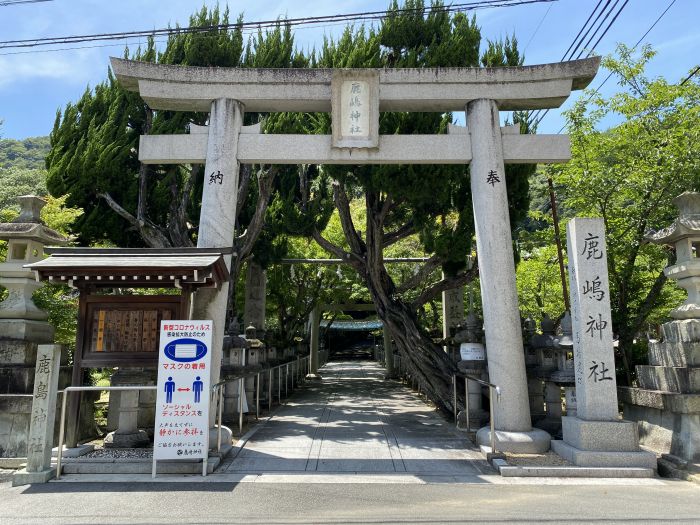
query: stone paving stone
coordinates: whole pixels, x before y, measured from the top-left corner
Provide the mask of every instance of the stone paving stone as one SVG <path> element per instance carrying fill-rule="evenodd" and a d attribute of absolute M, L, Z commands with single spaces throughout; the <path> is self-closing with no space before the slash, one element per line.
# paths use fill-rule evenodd
<path fill-rule="evenodd" d="M 308 459 L 311 448 L 310 447 L 304 448 L 300 447 L 288 448 L 289 447 L 262 450 L 258 449 L 250 449 L 246 447 L 238 454 L 239 458 L 245 457 L 251 459 Z"/>
<path fill-rule="evenodd" d="M 407 387 L 398 382 L 383 380 L 385 370 L 372 361 L 340 361 L 327 363 L 320 372 L 324 379 L 321 383 L 309 385 L 296 392 L 286 405 L 280 407 L 273 417 L 254 432 L 238 455 L 227 463 L 225 473 L 311 472 L 348 474 L 352 473 L 387 474 L 413 472 L 421 475 L 471 478 L 480 474 L 493 472 L 473 444 Z"/>

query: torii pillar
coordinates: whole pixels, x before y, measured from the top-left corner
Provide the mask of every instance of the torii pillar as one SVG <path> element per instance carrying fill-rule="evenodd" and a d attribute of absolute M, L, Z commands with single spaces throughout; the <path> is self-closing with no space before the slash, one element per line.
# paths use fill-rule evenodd
<path fill-rule="evenodd" d="M 224 248 L 232 246 L 235 226 L 237 195 L 239 180 L 238 141 L 243 120 L 244 106 L 236 100 L 221 98 L 212 101 L 209 122 L 203 193 L 197 247 L 210 248 Z M 213 327 L 211 356 L 211 385 L 219 381 L 222 356 L 222 349 L 229 284 L 227 281 L 221 285 L 221 289 L 199 289 L 196 293 L 193 302 L 193 319 L 213 320 Z M 228 270 L 231 268 L 232 255 L 228 253 L 223 256 Z M 210 410 L 210 422 L 213 427 L 215 421 L 216 411 Z"/>
<path fill-rule="evenodd" d="M 547 432 L 532 427 L 530 415 L 526 373 L 515 274 L 515 269 L 509 217 L 501 130 L 498 106 L 494 100 L 476 99 L 466 105 L 467 124 L 471 137 L 472 160 L 470 169 L 471 189 L 475 221 L 476 238 L 490 382 L 499 386 L 501 390 L 500 402 L 493 402 L 495 414 L 496 444 L 498 450 L 520 453 L 539 453 L 549 450 L 551 438 Z M 489 446 L 490 441 L 490 427 L 484 427 L 477 432 L 477 444 Z"/>

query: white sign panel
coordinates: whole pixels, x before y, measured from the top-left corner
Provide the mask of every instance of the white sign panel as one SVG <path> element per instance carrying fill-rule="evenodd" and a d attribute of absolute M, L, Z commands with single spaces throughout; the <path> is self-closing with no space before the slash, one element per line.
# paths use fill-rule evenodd
<path fill-rule="evenodd" d="M 483 344 L 479 343 L 461 343 L 460 348 L 460 354 L 461 360 L 485 360 L 485 349 Z"/>
<path fill-rule="evenodd" d="M 154 441 L 154 460 L 177 459 L 208 459 L 209 428 L 210 380 L 212 320 L 201 321 L 191 320 L 180 321 L 162 320 L 160 330 L 160 337 L 156 410 Z"/>

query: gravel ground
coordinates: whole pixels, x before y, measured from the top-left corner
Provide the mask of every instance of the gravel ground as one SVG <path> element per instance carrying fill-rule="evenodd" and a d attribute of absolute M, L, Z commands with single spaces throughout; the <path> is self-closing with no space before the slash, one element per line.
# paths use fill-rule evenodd
<path fill-rule="evenodd" d="M 135 459 L 136 458 L 151 459 L 153 455 L 153 449 L 149 448 L 131 448 L 127 449 L 117 448 L 100 448 L 80 457 L 80 459 L 105 458 L 113 458 L 115 459 L 120 458 L 124 459 L 125 458 Z"/>
<path fill-rule="evenodd" d="M 571 466 L 574 465 L 550 450 L 549 451 L 543 454 L 522 454 L 506 453 L 506 459 L 509 465 L 516 466 L 538 466 L 542 467 L 563 466 Z"/>

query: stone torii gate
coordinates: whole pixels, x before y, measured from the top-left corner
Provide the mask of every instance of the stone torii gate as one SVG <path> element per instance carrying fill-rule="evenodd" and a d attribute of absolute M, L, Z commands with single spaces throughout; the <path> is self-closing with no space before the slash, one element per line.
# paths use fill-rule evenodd
<path fill-rule="evenodd" d="M 549 446 L 549 435 L 531 426 L 503 163 L 565 163 L 571 156 L 567 135 L 520 135 L 500 126 L 499 110 L 528 110 L 560 107 L 573 90 L 584 89 L 597 73 L 599 58 L 524 67 L 392 69 L 264 69 L 208 68 L 163 65 L 112 58 L 110 64 L 124 88 L 138 92 L 151 109 L 210 112 L 209 127 L 193 127 L 189 135 L 141 136 L 139 154 L 141 162 L 157 164 L 178 163 L 206 164 L 198 240 L 198 247 L 229 247 L 233 238 L 239 164 L 471 164 L 471 188 L 475 220 L 490 380 L 501 387 L 502 395 L 494 415 L 500 450 L 526 452 L 545 451 Z M 467 128 L 453 127 L 447 135 L 378 135 L 380 111 L 435 112 L 466 111 Z M 260 135 L 258 126 L 243 127 L 243 112 L 332 112 L 333 135 Z M 194 302 L 194 317 L 214 320 L 212 382 L 218 381 L 228 285 L 218 290 L 199 290 Z M 479 441 L 488 443 L 488 431 L 479 433 Z"/>

